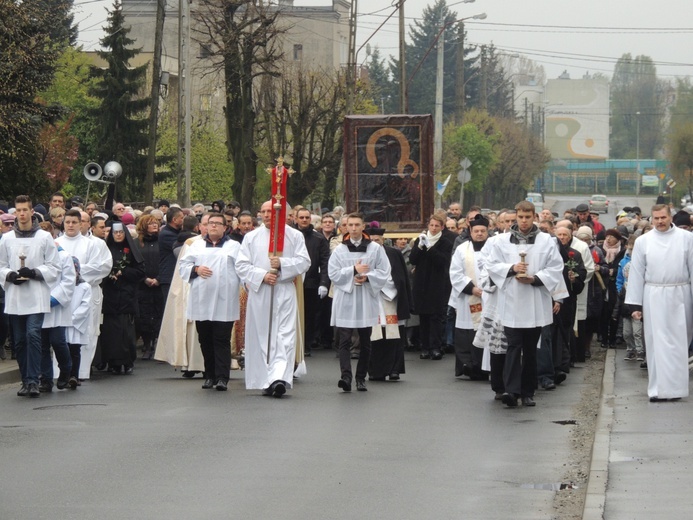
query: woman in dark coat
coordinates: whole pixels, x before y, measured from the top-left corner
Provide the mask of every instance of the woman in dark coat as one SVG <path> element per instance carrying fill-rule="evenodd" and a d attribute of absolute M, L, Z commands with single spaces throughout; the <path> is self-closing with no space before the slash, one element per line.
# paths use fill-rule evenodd
<path fill-rule="evenodd" d="M 605 297 L 600 324 L 601 346 L 604 348 L 615 348 L 616 337 L 618 326 L 618 320 L 614 319 L 613 312 L 618 299 L 618 292 L 616 286 L 616 281 L 619 265 L 625 253 L 625 248 L 622 236 L 618 230 L 614 229 L 607 230 L 604 242 L 601 248 L 605 258 L 605 262 L 608 269 L 604 281 L 606 286 Z"/>
<path fill-rule="evenodd" d="M 422 349 L 420 358 L 438 360 L 443 358 L 442 349 L 444 329 L 451 286 L 449 275 L 449 269 L 452 256 L 453 244 L 442 231 L 445 225 L 443 217 L 435 214 L 429 218 L 428 231 L 420 235 L 413 245 L 410 256 L 410 263 L 415 266 L 414 273 L 413 295 L 414 303 L 414 314 L 418 314 L 420 318 L 420 337 Z"/>
<path fill-rule="evenodd" d="M 103 297 L 103 321 L 100 340 L 102 362 L 107 362 L 111 371 L 115 373 L 131 374 L 136 356 L 135 318 L 138 313 L 138 303 L 137 298 L 138 286 L 145 276 L 143 257 L 138 244 L 131 236 L 128 230 L 119 222 L 113 222 L 111 229 L 106 242 L 113 258 L 113 267 L 110 274 L 102 281 Z"/>
<path fill-rule="evenodd" d="M 158 242 L 159 226 L 158 220 L 154 216 L 144 215 L 139 220 L 137 226 L 138 239 L 144 263 L 145 279 L 139 284 L 138 299 L 139 314 L 135 320 L 137 337 L 141 337 L 143 341 L 143 360 L 150 360 L 153 355 L 161 324 L 165 304 L 160 286 L 157 280 L 159 269 L 159 246 Z"/>

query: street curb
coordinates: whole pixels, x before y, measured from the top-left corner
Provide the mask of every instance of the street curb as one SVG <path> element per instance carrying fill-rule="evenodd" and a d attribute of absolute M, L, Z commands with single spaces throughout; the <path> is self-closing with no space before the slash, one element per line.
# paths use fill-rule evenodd
<path fill-rule="evenodd" d="M 21 379 L 18 365 L 17 365 L 16 361 L 11 361 L 7 360 L 0 363 L 0 384 L 6 384 L 17 383 L 21 381 Z"/>
<path fill-rule="evenodd" d="M 603 520 L 604 512 L 608 479 L 608 470 L 610 446 L 610 439 L 614 416 L 614 398 L 615 360 L 616 350 L 608 349 L 606 358 L 600 398 L 600 403 L 591 458 L 586 497 L 582 516 L 582 520 Z"/>

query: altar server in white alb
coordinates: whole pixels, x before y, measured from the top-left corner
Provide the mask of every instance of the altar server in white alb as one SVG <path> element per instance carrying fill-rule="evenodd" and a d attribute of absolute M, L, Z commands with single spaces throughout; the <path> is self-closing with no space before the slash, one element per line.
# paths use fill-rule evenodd
<path fill-rule="evenodd" d="M 269 257 L 270 227 L 272 216 L 272 201 L 267 201 L 261 206 L 262 226 L 245 235 L 236 268 L 248 292 L 245 337 L 245 377 L 247 389 L 261 389 L 265 395 L 280 397 L 292 386 L 294 367 L 296 357 L 297 329 L 299 312 L 297 294 L 294 280 L 309 269 L 311 262 L 302 233 L 285 225 L 284 248 L 282 256 Z M 266 358 L 269 345 L 269 364 Z M 271 273 L 276 268 L 277 274 Z"/>
<path fill-rule="evenodd" d="M 488 238 L 489 220 L 479 214 L 473 220 L 469 221 L 470 240 L 462 243 L 455 251 L 452 258 L 450 268 L 450 277 L 452 288 L 449 305 L 456 309 L 456 317 L 454 343 L 456 357 L 455 370 L 455 377 L 466 376 L 473 380 L 488 380 L 488 374 L 482 371 L 483 350 L 472 345 L 477 331 L 480 325 L 483 312 L 489 293 L 484 291 L 481 287 L 480 275 L 483 268 L 483 256 L 481 252 Z"/>
<path fill-rule="evenodd" d="M 90 333 L 90 321 L 92 293 L 92 289 L 90 285 L 82 279 L 80 272 L 80 264 L 78 258 L 73 256 L 72 259 L 76 276 L 74 292 L 70 304 L 70 308 L 72 316 L 72 325 L 66 328 L 66 338 L 69 348 L 72 361 L 72 365 L 70 377 L 68 382 L 69 388 L 73 390 L 80 386 L 79 377 L 79 372 L 81 361 L 81 350 L 89 343 Z"/>
<path fill-rule="evenodd" d="M 548 234 L 542 233 L 534 223 L 535 207 L 530 201 L 522 201 L 516 205 L 517 219 L 509 232 L 498 236 L 486 245 L 488 249 L 485 267 L 491 280 L 499 289 L 499 313 L 508 343 L 503 376 L 505 391 L 501 400 L 509 407 L 516 407 L 521 396 L 523 406 L 535 406 L 534 393 L 537 381 L 537 367 L 536 350 L 542 327 L 553 323 L 554 299 L 559 300 L 568 296 L 563 276 L 564 265 L 555 240 Z M 521 252 L 525 258 L 523 262 Z"/>
<path fill-rule="evenodd" d="M 337 246 L 331 256 L 328 265 L 328 275 L 334 286 L 333 310 L 330 324 L 337 327 L 339 356 L 341 375 L 338 385 L 344 392 L 351 392 L 352 376 L 351 357 L 352 335 L 355 330 L 359 333 L 360 349 L 355 376 L 357 391 L 367 391 L 365 380 L 368 371 L 371 346 L 370 339 L 372 327 L 378 324 L 380 293 L 391 276 L 391 267 L 384 248 L 372 241 L 364 233 L 364 223 L 363 216 L 357 212 L 347 215 L 347 233 L 343 236 L 342 243 Z"/>
<path fill-rule="evenodd" d="M 22 383 L 18 396 L 40 397 L 38 386 L 41 368 L 41 329 L 45 313 L 50 311 L 50 285 L 56 281 L 60 270 L 60 264 L 57 248 L 50 233 L 40 229 L 37 222 L 32 220 L 33 209 L 30 197 L 23 195 L 15 197 L 15 209 L 16 221 L 13 230 L 3 234 L 0 243 L 0 281 L 5 291 L 5 312 L 9 317 Z"/>
<path fill-rule="evenodd" d="M 204 382 L 201 388 L 208 389 L 214 387 L 221 392 L 227 390 L 231 367 L 231 352 L 230 340 L 234 322 L 238 320 L 240 315 L 239 290 L 240 281 L 235 268 L 241 246 L 226 233 L 226 217 L 219 213 L 210 213 L 207 224 L 207 234 L 200 240 L 193 241 L 180 259 L 179 270 L 182 279 L 190 282 L 190 288 L 187 309 L 187 319 L 195 321 L 204 361 Z"/>
<path fill-rule="evenodd" d="M 64 229 L 64 234 L 57 238 L 56 242 L 68 253 L 78 259 L 80 263 L 81 278 L 91 286 L 91 299 L 89 330 L 90 334 L 89 342 L 81 350 L 79 373 L 79 379 L 89 379 L 91 366 L 95 353 L 100 330 L 102 302 L 103 298 L 100 283 L 110 272 L 113 265 L 112 256 L 104 240 L 95 235 L 84 236 L 81 231 L 81 212 L 76 209 L 71 209 L 65 215 L 63 223 Z M 92 225 L 104 222 L 97 220 L 93 220 Z"/>
<path fill-rule="evenodd" d="M 672 216 L 666 204 L 652 206 L 651 219 L 654 229 L 636 239 L 633 250 L 625 303 L 640 307 L 632 313 L 633 320 L 643 319 L 648 375 L 648 396 L 652 402 L 689 396 L 688 348 L 693 337 L 693 299 L 691 282 L 693 275 L 693 234 L 672 225 Z"/>

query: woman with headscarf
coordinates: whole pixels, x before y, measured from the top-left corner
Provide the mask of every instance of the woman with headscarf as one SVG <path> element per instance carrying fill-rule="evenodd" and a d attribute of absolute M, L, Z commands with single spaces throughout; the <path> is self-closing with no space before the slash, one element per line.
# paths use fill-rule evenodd
<path fill-rule="evenodd" d="M 138 298 L 139 314 L 136 319 L 136 327 L 137 337 L 141 337 L 143 341 L 143 351 L 142 360 L 150 360 L 154 353 L 156 341 L 158 337 L 165 303 L 163 299 L 163 295 L 157 278 L 159 271 L 159 223 L 155 216 L 149 215 L 143 215 L 137 223 L 137 236 L 144 263 L 145 278 L 139 283 Z"/>
<path fill-rule="evenodd" d="M 136 347 L 135 318 L 138 314 L 137 292 L 139 283 L 145 278 L 145 269 L 143 257 L 138 243 L 125 228 L 122 222 L 113 222 L 106 242 L 113 259 L 113 267 L 109 276 L 105 277 L 102 283 L 103 293 L 103 322 L 101 330 L 101 362 L 106 362 L 113 373 L 132 374 L 136 355 Z"/>
<path fill-rule="evenodd" d="M 610 229 L 605 232 L 605 239 L 601 247 L 604 254 L 606 266 L 609 268 L 604 280 L 606 287 L 605 298 L 600 325 L 600 329 L 602 341 L 601 346 L 604 347 L 615 348 L 616 337 L 618 326 L 618 320 L 613 317 L 614 307 L 618 299 L 618 293 L 616 283 L 619 265 L 625 253 L 625 249 L 622 236 L 618 230 L 614 229 Z"/>

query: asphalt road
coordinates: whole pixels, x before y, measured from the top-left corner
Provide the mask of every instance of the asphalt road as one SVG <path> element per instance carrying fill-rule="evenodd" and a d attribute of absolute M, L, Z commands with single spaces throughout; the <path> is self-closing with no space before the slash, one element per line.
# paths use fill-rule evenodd
<path fill-rule="evenodd" d="M 625 195 L 611 196 L 607 194 L 609 201 L 609 208 L 608 213 L 603 213 L 599 215 L 599 221 L 608 229 L 615 226 L 616 222 L 615 215 L 625 207 L 639 206 L 645 215 L 649 215 L 650 209 L 656 200 L 656 197 L 649 196 L 645 197 L 644 196 L 638 197 Z M 557 212 L 561 218 L 564 211 L 570 208 L 574 208 L 581 203 L 588 203 L 589 197 L 578 195 L 552 195 L 550 194 L 546 196 L 546 207 L 550 207 L 552 211 Z"/>
<path fill-rule="evenodd" d="M 332 351 L 318 351 L 308 361 L 309 374 L 282 399 L 263 397 L 257 391 L 245 391 L 241 372 L 234 372 L 228 393 L 200 389 L 201 379 L 185 380 L 168 365 L 139 361 L 133 376 L 99 374 L 76 391 L 55 391 L 38 399 L 16 397 L 16 384 L 0 388 L 0 517 L 4 519 L 229 519 L 362 519 L 385 518 L 416 519 L 552 519 L 554 491 L 521 487 L 561 482 L 570 463 L 570 427 L 554 422 L 568 420 L 581 395 L 583 368 L 574 369 L 566 382 L 554 392 L 538 391 L 536 408 L 508 409 L 494 399 L 489 384 L 454 379 L 452 355 L 440 361 L 421 361 L 416 354 L 407 353 L 407 373 L 400 382 L 369 382 L 369 391 L 346 394 L 337 389 L 338 363 Z"/>

